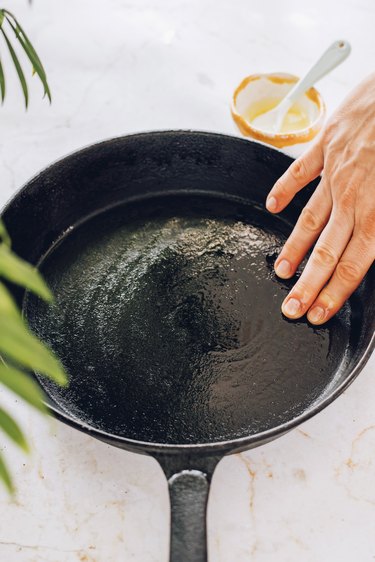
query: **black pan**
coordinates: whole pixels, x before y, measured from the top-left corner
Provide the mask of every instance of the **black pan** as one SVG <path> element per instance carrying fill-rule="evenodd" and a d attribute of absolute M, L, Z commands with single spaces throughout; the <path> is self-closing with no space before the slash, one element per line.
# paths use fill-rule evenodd
<path fill-rule="evenodd" d="M 197 562 L 207 560 L 205 516 L 210 481 L 218 461 L 225 455 L 258 446 L 284 434 L 323 409 L 349 385 L 364 366 L 374 346 L 375 308 L 374 267 L 341 312 L 325 326 L 315 329 L 304 319 L 292 323 L 280 315 L 280 304 L 295 280 L 286 282 L 274 278 L 273 263 L 300 212 L 316 185 L 316 181 L 302 191 L 280 218 L 264 212 L 264 200 L 270 187 L 292 162 L 287 156 L 263 145 L 223 135 L 185 131 L 148 133 L 111 140 L 85 149 L 59 161 L 29 182 L 8 205 L 3 213 L 17 253 L 40 267 L 56 295 L 56 305 L 49 307 L 27 295 L 23 307 L 33 329 L 57 351 L 70 375 L 70 387 L 64 390 L 35 375 L 48 394 L 50 409 L 61 421 L 117 447 L 153 456 L 159 461 L 169 482 L 172 510 L 171 561 Z"/>

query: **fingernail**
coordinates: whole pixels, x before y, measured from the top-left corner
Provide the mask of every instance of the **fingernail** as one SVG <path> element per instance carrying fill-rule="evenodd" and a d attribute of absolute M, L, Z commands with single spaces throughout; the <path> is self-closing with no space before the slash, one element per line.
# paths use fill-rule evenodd
<path fill-rule="evenodd" d="M 283 259 L 277 264 L 277 265 L 275 269 L 276 273 L 278 276 L 283 278 L 285 277 L 289 277 L 291 273 L 291 268 L 290 264 L 287 260 Z"/>
<path fill-rule="evenodd" d="M 300 301 L 294 298 L 291 298 L 285 302 L 282 306 L 282 310 L 285 315 L 289 317 L 293 317 L 297 315 L 300 310 L 301 306 L 301 305 Z"/>
<path fill-rule="evenodd" d="M 322 321 L 324 319 L 325 315 L 325 310 L 320 306 L 316 306 L 310 310 L 308 314 L 308 320 L 312 323 L 318 323 Z"/>
<path fill-rule="evenodd" d="M 269 211 L 275 211 L 277 207 L 277 201 L 275 197 L 272 196 L 268 198 L 266 202 L 266 206 Z"/>

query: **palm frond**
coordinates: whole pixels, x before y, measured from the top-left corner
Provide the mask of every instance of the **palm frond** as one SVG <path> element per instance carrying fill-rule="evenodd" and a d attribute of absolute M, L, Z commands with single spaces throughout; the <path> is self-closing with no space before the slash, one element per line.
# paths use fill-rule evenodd
<path fill-rule="evenodd" d="M 44 403 L 46 398 L 39 386 L 29 375 L 14 367 L 4 364 L 0 364 L 0 382 L 10 390 L 29 404 L 41 412 L 46 413 L 47 409 Z"/>
<path fill-rule="evenodd" d="M 14 299 L 1 278 L 21 286 L 48 302 L 53 298 L 50 290 L 38 270 L 11 251 L 11 240 L 4 224 L 0 218 L 0 383 L 42 413 L 46 413 L 45 396 L 40 387 L 26 371 L 36 371 L 48 377 L 61 385 L 67 385 L 67 377 L 63 367 L 53 352 L 30 331 Z M 5 9 L 0 9 L 0 30 L 16 70 L 21 85 L 26 108 L 29 100 L 28 85 L 19 59 L 7 31 L 11 30 L 11 37 L 17 40 L 32 66 L 33 73 L 39 77 L 44 89 L 44 94 L 51 101 L 51 95 L 44 68 L 39 57 L 25 32 L 13 14 Z M 0 407 L 0 429 L 15 443 L 25 451 L 28 451 L 27 441 L 20 427 L 10 414 Z M 15 491 L 11 475 L 2 454 L 0 452 L 0 479 L 11 494 Z M 0 56 L 0 100 L 4 102 L 6 91 L 6 82 L 2 59 Z"/>
<path fill-rule="evenodd" d="M 0 29 L 5 40 L 10 53 L 12 59 L 16 69 L 17 74 L 19 78 L 23 93 L 24 97 L 26 109 L 28 106 L 28 89 L 26 81 L 21 65 L 12 45 L 7 36 L 2 26 Z"/>
<path fill-rule="evenodd" d="M 0 245 L 0 275 L 12 282 L 20 285 L 28 289 L 38 295 L 45 300 L 50 302 L 53 298 L 51 292 L 37 269 L 11 252 L 10 249 L 4 246 Z"/>
<path fill-rule="evenodd" d="M 24 73 L 20 62 L 15 50 L 5 29 L 8 26 L 12 31 L 16 39 L 22 48 L 32 66 L 33 71 L 39 78 L 43 86 L 44 94 L 48 98 L 51 103 L 51 94 L 47 79 L 46 73 L 42 63 L 35 49 L 26 33 L 19 23 L 15 16 L 9 11 L 5 9 L 0 9 L 0 29 L 10 54 L 20 82 L 24 97 L 26 109 L 27 109 L 29 97 L 28 88 Z M 3 103 L 5 96 L 5 76 L 0 59 L 0 94 Z"/>
<path fill-rule="evenodd" d="M 60 362 L 50 349 L 39 340 L 26 326 L 22 319 L 18 319 L 11 316 L 7 317 L 0 315 L 0 353 L 26 368 L 39 372 L 47 376 L 59 384 L 65 386 L 68 382 L 63 368 Z"/>
<path fill-rule="evenodd" d="M 11 240 L 8 233 L 4 223 L 0 218 L 0 243 L 6 244 L 4 245 L 9 248 L 11 247 Z"/>
<path fill-rule="evenodd" d="M 0 478 L 3 482 L 7 489 L 9 493 L 13 495 L 15 491 L 12 479 L 10 473 L 2 455 L 0 453 Z"/>
<path fill-rule="evenodd" d="M 4 10 L 5 17 L 7 21 L 12 29 L 16 37 L 22 46 L 32 65 L 34 70 L 39 77 L 43 85 L 45 94 L 51 103 L 51 95 L 45 71 L 40 59 L 28 37 L 23 29 L 12 13 L 7 10 Z"/>
<path fill-rule="evenodd" d="M 16 421 L 4 410 L 0 406 L 0 427 L 13 442 L 26 452 L 29 452 L 29 448 L 25 437 L 22 431 Z"/>
<path fill-rule="evenodd" d="M 6 317 L 11 317 L 20 318 L 21 316 L 20 312 L 13 298 L 4 284 L 0 282 L 0 315 Z"/>

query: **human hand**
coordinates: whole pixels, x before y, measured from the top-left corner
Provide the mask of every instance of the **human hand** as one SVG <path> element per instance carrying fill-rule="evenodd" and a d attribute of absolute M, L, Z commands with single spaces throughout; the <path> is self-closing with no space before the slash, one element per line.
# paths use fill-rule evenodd
<path fill-rule="evenodd" d="M 337 312 L 361 282 L 375 258 L 375 73 L 360 84 L 345 100 L 332 116 L 312 147 L 294 162 L 275 184 L 267 197 L 266 208 L 273 213 L 281 212 L 290 202 L 293 196 L 321 173 L 321 181 L 305 207 L 275 263 L 276 275 L 285 279 L 292 277 L 309 249 L 316 244 L 300 277 L 282 304 L 282 313 L 289 318 L 296 319 L 307 313 L 308 320 L 314 324 L 323 324 Z"/>

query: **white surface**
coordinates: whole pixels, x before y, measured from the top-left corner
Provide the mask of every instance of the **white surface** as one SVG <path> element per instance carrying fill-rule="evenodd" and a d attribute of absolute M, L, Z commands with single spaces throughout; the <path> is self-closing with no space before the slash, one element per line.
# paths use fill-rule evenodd
<path fill-rule="evenodd" d="M 25 0 L 7 2 L 30 33 L 47 69 L 53 94 L 53 106 L 39 99 L 39 83 L 32 88 L 30 110 L 25 114 L 13 73 L 8 85 L 8 98 L 0 113 L 1 149 L 0 160 L 1 204 L 36 171 L 68 152 L 94 141 L 128 132 L 161 128 L 196 128 L 233 133 L 234 129 L 228 110 L 232 90 L 247 73 L 281 71 L 302 74 L 325 46 L 337 37 L 347 38 L 354 47 L 350 58 L 318 85 L 331 111 L 351 88 L 373 68 L 375 4 L 372 0 L 301 1 L 191 0 L 35 0 L 31 9 Z M 371 562 L 375 557 L 375 356 L 349 390 L 323 413 L 292 433 L 260 449 L 225 459 L 215 474 L 209 508 L 210 562 L 353 562 Z M 16 504 L 1 490 L 0 559 L 5 562 L 72 562 L 167 561 L 168 539 L 168 503 L 166 483 L 154 460 L 113 449 L 54 421 L 46 421 L 1 391 L 1 401 L 11 407 L 30 435 L 34 452 L 30 459 L 7 445 L 3 448 L 12 464 L 19 490 Z"/>

